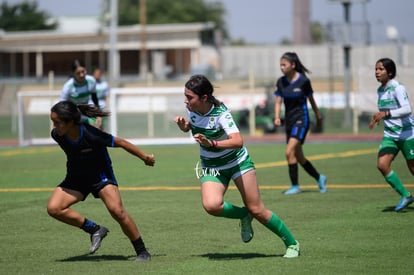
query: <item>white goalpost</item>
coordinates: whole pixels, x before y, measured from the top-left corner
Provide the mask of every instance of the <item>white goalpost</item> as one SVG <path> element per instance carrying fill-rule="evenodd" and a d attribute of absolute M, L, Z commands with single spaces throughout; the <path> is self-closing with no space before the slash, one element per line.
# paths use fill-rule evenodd
<path fill-rule="evenodd" d="M 179 130 L 174 121 L 174 116 L 187 116 L 185 111 L 183 87 L 146 87 L 144 88 L 112 88 L 110 94 L 110 107 L 111 115 L 109 118 L 110 131 L 112 135 L 126 137 L 133 143 L 139 145 L 174 144 L 186 144 L 194 142 L 189 134 L 184 133 Z"/>
<path fill-rule="evenodd" d="M 190 135 L 179 130 L 174 121 L 174 117 L 179 115 L 186 117 L 183 91 L 183 87 L 148 87 L 146 88 L 112 88 L 110 92 L 109 105 L 110 116 L 106 122 L 105 131 L 110 132 L 111 134 L 125 138 L 136 145 L 190 144 L 194 142 Z M 46 145 L 55 143 L 50 136 L 50 132 L 52 128 L 51 122 L 49 117 L 51 107 L 60 100 L 60 91 L 26 91 L 17 93 L 18 126 L 19 146 L 40 145 Z"/>
<path fill-rule="evenodd" d="M 50 136 L 50 132 L 52 128 L 49 116 L 51 107 L 60 100 L 60 91 L 34 91 L 32 92 L 28 91 L 26 92 L 18 92 L 17 97 L 18 125 L 18 129 L 19 145 L 21 146 L 53 144 L 53 141 Z"/>

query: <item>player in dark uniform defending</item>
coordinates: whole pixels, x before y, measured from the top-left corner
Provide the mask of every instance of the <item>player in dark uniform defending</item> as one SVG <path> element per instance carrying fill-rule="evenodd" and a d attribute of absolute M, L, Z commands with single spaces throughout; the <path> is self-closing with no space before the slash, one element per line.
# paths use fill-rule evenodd
<path fill-rule="evenodd" d="M 307 103 L 308 98 L 317 119 L 317 127 L 321 127 L 322 118 L 313 96 L 313 90 L 310 81 L 305 74 L 310 71 L 301 63 L 296 53 L 292 52 L 288 52 L 283 54 L 280 60 L 280 67 L 284 76 L 280 77 L 277 82 L 275 94 L 276 98 L 275 105 L 275 118 L 274 122 L 277 127 L 281 125 L 280 113 L 282 101 L 284 102 L 285 110 L 285 118 L 286 140 L 287 144 L 285 153 L 288 164 L 291 187 L 284 193 L 287 195 L 297 194 L 301 192 L 298 180 L 298 161 L 305 171 L 317 181 L 321 193 L 327 192 L 326 183 L 327 177 L 318 172 L 311 163 L 304 155 L 302 147 L 305 141 L 306 135 L 309 129 L 310 125 Z"/>
<path fill-rule="evenodd" d="M 52 106 L 50 117 L 53 123 L 54 128 L 51 132 L 51 136 L 59 145 L 67 156 L 67 171 L 65 179 L 56 187 L 48 202 L 47 209 L 49 215 L 62 222 L 82 229 L 90 235 L 91 242 L 90 253 L 94 253 L 100 246 L 103 239 L 109 231 L 106 227 L 101 226 L 79 214 L 70 207 L 74 204 L 85 199 L 89 193 L 102 200 L 111 215 L 120 225 L 124 233 L 130 240 L 137 254 L 136 262 L 149 261 L 151 257 L 146 248 L 135 223 L 123 207 L 116 179 L 113 172 L 110 157 L 106 147 L 120 147 L 144 161 L 146 165 L 153 166 L 155 162 L 154 156 L 145 153 L 129 142 L 124 139 L 110 135 L 86 123 L 80 123 L 82 114 L 88 117 L 106 116 L 110 115 L 96 107 L 88 105 L 77 105 L 71 101 L 62 101 Z"/>

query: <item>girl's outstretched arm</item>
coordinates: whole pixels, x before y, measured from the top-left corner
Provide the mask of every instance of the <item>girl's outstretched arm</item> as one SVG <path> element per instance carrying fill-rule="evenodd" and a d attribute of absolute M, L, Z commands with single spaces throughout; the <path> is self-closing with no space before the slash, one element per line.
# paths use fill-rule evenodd
<path fill-rule="evenodd" d="M 147 154 L 140 149 L 139 148 L 128 141 L 122 138 L 116 137 L 114 137 L 114 141 L 115 147 L 120 147 L 131 154 L 139 158 L 148 166 L 154 166 L 155 162 L 155 158 L 153 154 Z"/>

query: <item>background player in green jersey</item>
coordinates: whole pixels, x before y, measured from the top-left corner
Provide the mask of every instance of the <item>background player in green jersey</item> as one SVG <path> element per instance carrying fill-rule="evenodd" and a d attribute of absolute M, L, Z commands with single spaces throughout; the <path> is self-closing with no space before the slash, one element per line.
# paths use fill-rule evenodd
<path fill-rule="evenodd" d="M 281 219 L 277 217 L 275 213 L 266 208 L 260 196 L 254 165 L 243 143 L 242 137 L 227 107 L 213 96 L 213 87 L 209 80 L 203 75 L 194 75 L 185 83 L 185 100 L 189 121 L 182 117 L 176 117 L 175 121 L 180 129 L 185 132 L 191 131 L 193 136 L 200 146 L 200 152 L 201 166 L 197 174 L 201 182 L 201 188 L 202 204 L 206 212 L 214 216 L 241 220 L 241 237 L 244 242 L 248 242 L 253 238 L 252 219 L 256 219 L 282 239 L 286 247 L 285 258 L 293 258 L 299 256 L 299 244 L 295 239 L 290 231 Z M 231 180 L 233 180 L 240 193 L 245 206 L 241 207 L 232 204 L 224 199 L 224 195 Z"/>
<path fill-rule="evenodd" d="M 92 74 L 96 81 L 96 94 L 98 101 L 100 109 L 103 110 L 107 111 L 107 102 L 109 94 L 109 85 L 107 81 L 102 77 L 102 70 L 99 68 L 95 68 Z M 96 121 L 95 126 L 103 130 L 107 127 L 106 126 L 107 121 L 106 117 L 104 117 L 100 120 Z M 89 104 L 93 105 L 92 97 L 89 101 Z"/>
<path fill-rule="evenodd" d="M 396 75 L 396 66 L 393 60 L 386 58 L 380 58 L 375 65 L 375 77 L 381 84 L 377 91 L 378 95 L 378 106 L 379 112 L 375 113 L 369 125 L 370 130 L 382 120 L 384 121 L 384 135 L 379 149 L 377 161 L 377 167 L 386 180 L 391 186 L 401 197 L 399 202 L 394 211 L 400 211 L 405 208 L 413 202 L 413 197 L 403 185 L 395 171 L 391 170 L 391 164 L 400 150 L 405 158 L 410 171 L 414 176 L 414 120 L 407 93 L 404 86 L 394 79 Z"/>
<path fill-rule="evenodd" d="M 77 59 L 73 61 L 71 67 L 71 71 L 72 75 L 64 84 L 61 93 L 61 101 L 69 100 L 77 104 L 89 104 L 90 99 L 94 106 L 99 107 L 99 103 L 96 91 L 96 81 L 94 77 L 88 74 L 85 66 L 83 62 Z M 102 118 L 98 117 L 94 119 L 90 119 L 85 116 L 82 116 L 82 121 L 87 122 L 91 124 L 101 125 Z"/>

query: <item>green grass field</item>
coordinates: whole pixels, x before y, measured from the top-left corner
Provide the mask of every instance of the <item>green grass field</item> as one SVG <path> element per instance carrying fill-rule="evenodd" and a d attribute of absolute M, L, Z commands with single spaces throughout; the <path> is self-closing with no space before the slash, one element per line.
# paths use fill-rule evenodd
<path fill-rule="evenodd" d="M 305 144 L 305 153 L 318 169 L 328 176 L 328 194 L 319 194 L 314 180 L 300 170 L 300 180 L 304 192 L 295 196 L 286 196 L 281 193 L 289 184 L 283 144 L 246 144 L 255 162 L 263 200 L 267 206 L 283 219 L 301 244 L 301 257 L 294 259 L 282 259 L 285 249 L 279 239 L 257 221 L 253 222 L 256 237 L 248 244 L 241 242 L 238 221 L 213 217 L 205 213 L 201 206 L 198 181 L 195 177 L 194 167 L 198 159 L 198 149 L 196 145 L 164 146 L 142 146 L 145 151 L 154 153 L 157 158 L 156 167 L 148 167 L 121 149 L 110 149 L 114 168 L 120 187 L 124 205 L 137 223 L 146 244 L 153 257 L 150 263 L 135 263 L 133 248 L 115 221 L 110 217 L 101 201 L 88 197 L 86 201 L 78 204 L 73 207 L 89 218 L 108 227 L 111 231 L 96 254 L 89 255 L 89 236 L 79 229 L 65 225 L 49 217 L 46 212 L 46 204 L 52 190 L 65 174 L 65 154 L 56 146 L 0 149 L 0 166 L 1 274 L 365 274 L 412 274 L 414 266 L 414 250 L 411 242 L 414 230 L 414 206 L 409 207 L 401 213 L 395 213 L 393 209 L 400 197 L 388 186 L 376 168 L 376 151 L 379 143 L 362 143 L 345 143 Z M 407 168 L 402 156 L 398 156 L 393 166 L 410 191 L 414 191 L 414 181 Z M 242 202 L 238 193 L 232 184 L 225 198 L 236 204 Z"/>

